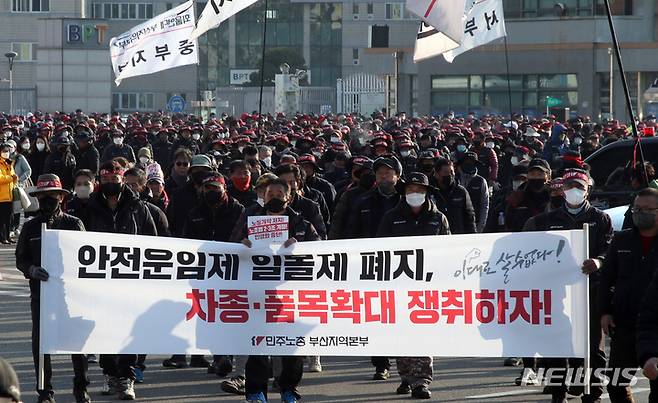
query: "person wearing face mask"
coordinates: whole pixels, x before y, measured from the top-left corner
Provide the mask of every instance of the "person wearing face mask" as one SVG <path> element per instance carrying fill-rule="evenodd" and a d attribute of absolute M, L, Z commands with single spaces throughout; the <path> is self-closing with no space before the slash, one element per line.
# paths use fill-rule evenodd
<path fill-rule="evenodd" d="M 288 240 L 282 245 L 286 249 L 297 242 L 318 241 L 320 237 L 311 223 L 306 220 L 297 212 L 289 206 L 291 198 L 291 190 L 286 181 L 280 178 L 271 180 L 265 191 L 264 207 L 259 210 L 257 215 L 285 215 L 289 218 Z M 268 381 L 271 370 L 269 356 L 249 356 L 245 366 L 245 396 L 247 402 L 267 402 Z M 294 403 L 301 399 L 298 387 L 303 375 L 303 357 L 299 356 L 281 356 L 282 366 L 281 370 L 276 377 L 280 389 L 281 401 L 285 403 Z M 246 219 L 240 223 L 241 231 L 238 235 L 246 247 L 250 248 L 252 244 L 247 238 L 247 223 Z"/>
<path fill-rule="evenodd" d="M 474 208 L 468 191 L 456 181 L 453 163 L 449 160 L 442 158 L 438 158 L 435 164 L 433 180 L 436 184 L 435 188 L 431 189 L 430 194 L 439 211 L 446 215 L 450 224 L 451 233 L 455 234 L 476 233 L 477 228 Z"/>
<path fill-rule="evenodd" d="M 146 147 L 139 149 L 138 154 L 138 161 L 135 166 L 143 170 L 146 170 L 146 167 L 150 165 L 154 162 L 152 158 L 152 153 L 150 149 Z"/>
<path fill-rule="evenodd" d="M 600 322 L 599 285 L 600 270 L 606 259 L 608 249 L 613 233 L 610 217 L 605 213 L 590 205 L 587 199 L 590 187 L 590 176 L 585 170 L 573 170 L 565 171 L 563 178 L 563 189 L 565 197 L 565 203 L 563 207 L 531 218 L 526 222 L 523 231 L 576 230 L 582 229 L 584 224 L 589 224 L 589 247 L 588 256 L 580 268 L 582 273 L 589 276 L 590 287 L 589 292 L 590 330 L 589 339 L 590 347 L 591 367 L 594 374 L 591 378 L 591 393 L 582 397 L 583 403 L 599 401 L 603 391 L 603 379 L 596 374 L 597 369 L 606 368 L 606 358 Z M 584 363 L 582 359 L 569 359 L 551 358 L 542 360 L 547 368 L 580 368 Z M 561 379 L 562 386 L 553 386 L 549 388 L 554 403 L 567 403 L 566 394 L 567 388 L 565 379 Z"/>
<path fill-rule="evenodd" d="M 156 168 L 147 168 L 147 186 L 150 190 L 152 196 L 150 201 L 159 208 L 166 213 L 169 205 L 169 198 L 165 188 L 164 174 L 158 164 Z"/>
<path fill-rule="evenodd" d="M 95 182 L 96 178 L 93 172 L 87 169 L 77 170 L 74 179 L 74 189 L 73 198 L 68 201 L 66 205 L 67 209 L 67 214 L 77 217 L 84 221 L 87 213 L 88 202 L 95 189 Z"/>
<path fill-rule="evenodd" d="M 467 142 L 463 135 L 459 134 L 454 141 L 454 150 L 452 158 L 452 160 L 458 160 L 462 158 L 465 153 L 469 150 L 469 147 Z"/>
<path fill-rule="evenodd" d="M 14 169 L 14 173 L 18 176 L 18 181 L 17 186 L 25 189 L 30 185 L 29 181 L 31 177 L 32 170 L 25 156 L 18 151 L 16 144 L 13 140 L 8 140 L 6 143 L 11 145 L 10 154 L 10 159 Z M 20 223 L 20 212 L 12 215 L 10 227 L 10 238 L 15 235 Z"/>
<path fill-rule="evenodd" d="M 167 217 L 169 221 L 169 227 L 171 232 L 174 237 L 180 237 L 182 233 L 183 225 L 189 212 L 194 206 L 198 204 L 202 188 L 203 179 L 213 170 L 210 158 L 205 155 L 196 155 L 191 158 L 191 162 L 185 164 L 189 164 L 189 168 L 175 165 L 174 172 L 182 172 L 182 167 L 187 171 L 189 178 L 181 187 L 175 189 L 170 195 L 170 199 L 169 206 L 167 210 Z M 184 157 L 190 154 L 185 152 L 177 159 L 176 164 L 180 161 L 184 161 Z"/>
<path fill-rule="evenodd" d="M 351 208 L 356 200 L 367 191 L 371 190 L 375 182 L 375 176 L 372 170 L 372 160 L 364 156 L 352 157 L 348 164 L 347 169 L 350 174 L 351 178 L 350 182 L 344 185 L 338 184 L 338 188 L 342 188 L 345 190 L 338 194 L 336 206 L 332 215 L 332 224 L 328 236 L 329 239 L 344 239 L 348 237 L 349 225 L 348 220 Z"/>
<path fill-rule="evenodd" d="M 404 196 L 397 205 L 386 213 L 382 219 L 377 232 L 378 237 L 428 236 L 435 235 L 450 235 L 450 230 L 448 220 L 444 214 L 440 212 L 428 196 L 429 184 L 427 176 L 418 172 L 414 172 L 408 175 L 404 184 Z M 429 389 L 433 374 L 433 362 L 432 357 L 397 357 L 396 361 L 398 370 L 402 381 L 396 392 L 398 394 L 411 394 L 413 398 L 422 399 L 431 399 L 431 393 Z"/>
<path fill-rule="evenodd" d="M 330 222 L 330 214 L 325 201 L 321 193 L 316 190 L 308 188 L 304 183 L 304 177 L 303 172 L 297 165 L 291 164 L 284 164 L 276 168 L 274 172 L 279 178 L 286 180 L 291 190 L 291 194 L 290 207 L 299 213 L 314 226 L 322 239 L 327 239 L 327 229 Z"/>
<path fill-rule="evenodd" d="M 28 157 L 28 162 L 32 169 L 32 176 L 31 174 L 32 183 L 36 183 L 38 176 L 44 173 L 45 162 L 50 153 L 50 149 L 47 138 L 42 135 L 38 135 L 35 140 L 32 144 Z"/>
<path fill-rule="evenodd" d="M 125 185 L 131 189 L 148 208 L 155 223 L 157 232 L 159 236 L 170 236 L 168 220 L 164 211 L 157 206 L 152 202 L 153 198 L 150 188 L 146 186 L 147 182 L 146 172 L 144 170 L 137 168 L 131 168 L 124 172 L 124 179 Z"/>
<path fill-rule="evenodd" d="M 493 196 L 490 200 L 490 207 L 487 224 L 485 228 L 485 232 L 505 232 L 505 213 L 507 206 L 507 200 L 510 194 L 524 187 L 527 180 L 527 175 L 528 171 L 526 165 L 520 165 L 512 167 L 511 172 L 511 180 L 508 185 L 504 187 L 499 191 L 493 193 Z"/>
<path fill-rule="evenodd" d="M 124 173 L 123 169 L 115 160 L 101 164 L 100 169 L 100 183 L 98 191 L 93 193 L 89 200 L 88 211 L 84 219 L 85 228 L 89 231 L 125 234 L 158 236 L 155 222 L 148 207 L 131 188 L 125 185 Z M 103 395 L 112 395 L 117 394 L 121 400 L 135 400 L 134 386 L 135 378 L 134 368 L 137 363 L 137 355 L 129 354 L 112 355 L 100 355 L 99 362 L 105 376 L 105 380 L 102 391 Z"/>
<path fill-rule="evenodd" d="M 510 194 L 507 200 L 507 206 L 504 215 L 506 230 L 512 232 L 520 232 L 528 219 L 541 213 L 545 212 L 550 201 L 550 189 L 546 185 L 551 179 L 551 171 L 549 163 L 542 159 L 537 158 L 530 161 L 528 168 L 527 179 L 525 186 Z"/>
<path fill-rule="evenodd" d="M 335 204 L 336 192 L 335 187 L 328 181 L 323 178 L 318 171 L 320 170 L 316 158 L 311 154 L 304 154 L 299 157 L 297 161 L 300 167 L 305 172 L 305 185 L 321 193 L 327 206 L 329 211 L 333 210 L 334 202 Z"/>
<path fill-rule="evenodd" d="M 133 148 L 129 145 L 124 143 L 125 138 L 124 133 L 120 130 L 114 129 L 111 134 L 112 142 L 113 143 L 104 148 L 102 156 L 101 161 L 109 161 L 113 159 L 118 157 L 122 157 L 132 163 L 135 163 L 135 156 Z"/>
<path fill-rule="evenodd" d="M 257 200 L 257 195 L 253 190 L 251 184 L 252 177 L 251 172 L 251 167 L 248 162 L 241 160 L 234 160 L 229 165 L 229 175 L 231 182 L 228 186 L 228 191 L 229 195 L 238 201 L 242 205 L 247 208 L 255 204 Z"/>
<path fill-rule="evenodd" d="M 549 212 L 563 207 L 565 202 L 565 196 L 563 188 L 563 179 L 560 177 L 552 179 L 549 185 L 550 191 L 550 202 L 547 207 L 547 212 Z"/>
<path fill-rule="evenodd" d="M 401 201 L 401 196 L 396 188 L 402 174 L 402 167 L 396 157 L 390 155 L 377 158 L 372 165 L 376 180 L 376 186 L 359 197 L 352 206 L 349 217 L 346 223 L 346 238 L 371 238 L 376 237 L 378 228 L 385 213 L 394 208 Z M 390 361 L 388 357 L 381 356 L 379 357 L 371 357 L 371 362 L 375 369 L 373 380 L 387 380 L 390 376 Z"/>
<path fill-rule="evenodd" d="M 468 152 L 461 161 L 457 162 L 457 174 L 456 178 L 458 183 L 462 186 L 467 189 L 475 212 L 476 222 L 476 231 L 479 233 L 483 232 L 488 218 L 490 204 L 489 191 L 486 179 L 479 175 L 478 168 L 478 155 L 474 152 Z"/>
<path fill-rule="evenodd" d="M 599 304 L 601 316 L 601 327 L 604 333 L 611 337 L 609 368 L 635 368 L 643 366 L 650 357 L 641 353 L 639 361 L 636 349 L 636 323 L 643 299 L 658 267 L 658 190 L 648 188 L 638 191 L 632 206 L 632 214 L 633 228 L 616 233 L 613 237 L 600 273 L 599 296 Z M 612 402 L 630 403 L 634 401 L 630 387 L 612 383 L 606 386 Z M 658 403 L 658 381 L 654 376 L 650 383 L 649 403 Z M 631 379 L 620 379 L 620 381 L 629 383 Z M 644 350 L 639 342 L 637 350 Z"/>
<path fill-rule="evenodd" d="M 8 244 L 12 243 L 9 236 L 11 221 L 13 216 L 12 199 L 13 190 L 18 185 L 18 177 L 14 172 L 12 163 L 10 159 L 11 144 L 4 143 L 0 147 L 0 243 L 4 244 Z"/>
<path fill-rule="evenodd" d="M 157 133 L 157 139 L 152 145 L 152 151 L 153 159 L 160 164 L 161 167 L 166 167 L 170 166 L 172 159 L 172 149 L 173 145 L 169 139 L 169 130 L 174 130 L 173 128 L 169 129 L 165 128 L 161 128 Z"/>
<path fill-rule="evenodd" d="M 263 164 L 267 171 L 269 171 L 273 168 L 272 161 L 272 150 L 269 146 L 265 145 L 260 145 L 258 148 L 258 157 L 262 164 Z"/>
<path fill-rule="evenodd" d="M 40 289 L 42 281 L 48 281 L 50 275 L 41 265 L 41 237 L 42 225 L 46 225 L 47 229 L 58 230 L 85 231 L 85 227 L 80 219 L 61 212 L 61 205 L 64 199 L 69 192 L 63 188 L 60 178 L 52 174 L 44 174 L 39 177 L 35 187 L 29 194 L 39 199 L 39 210 L 37 216 L 25 223 L 21 232 L 15 252 L 16 260 L 16 266 L 29 281 L 30 291 L 30 305 L 32 321 L 32 348 L 35 370 L 38 379 L 39 355 Z M 87 374 L 88 364 L 85 355 L 71 355 L 74 370 L 73 393 L 77 403 L 91 402 L 91 398 L 87 392 L 89 381 Z M 50 355 L 44 355 L 44 389 L 36 391 L 39 395 L 38 402 L 55 402 L 52 380 L 52 368 Z"/>
<path fill-rule="evenodd" d="M 98 172 L 100 161 L 100 155 L 98 150 L 93 143 L 93 136 L 89 130 L 83 129 L 76 134 L 75 139 L 78 148 L 74 152 L 76 159 L 76 169 L 87 169 L 96 175 Z"/>
<path fill-rule="evenodd" d="M 172 148 L 173 152 L 181 148 L 186 148 L 191 151 L 193 155 L 199 154 L 200 150 L 197 142 L 192 139 L 192 129 L 188 126 L 182 126 L 179 130 L 180 137 L 173 143 Z"/>
<path fill-rule="evenodd" d="M 45 173 L 52 173 L 56 175 L 61 179 L 63 187 L 68 190 L 73 188 L 73 175 L 77 168 L 77 162 L 74 155 L 70 151 L 71 145 L 71 141 L 66 133 L 62 133 L 55 138 L 52 143 L 53 149 L 54 149 L 46 159 L 43 168 Z"/>
<path fill-rule="evenodd" d="M 415 146 L 413 142 L 406 138 L 399 142 L 397 146 L 398 150 L 398 154 L 400 157 L 400 161 L 403 167 L 403 172 L 413 172 L 416 168 L 417 163 L 418 159 L 417 155 L 415 151 Z"/>
<path fill-rule="evenodd" d="M 434 171 L 434 167 L 436 156 L 432 150 L 425 150 L 420 153 L 418 157 L 416 166 L 414 167 L 414 171 L 420 172 L 425 174 L 428 178 L 431 177 Z"/>
<path fill-rule="evenodd" d="M 474 143 L 473 150 L 478 156 L 477 165 L 481 176 L 485 178 L 489 186 L 493 186 L 498 179 L 498 158 L 494 149 L 495 147 L 494 137 L 490 135 L 485 136 L 483 132 L 478 132 L 474 137 Z"/>

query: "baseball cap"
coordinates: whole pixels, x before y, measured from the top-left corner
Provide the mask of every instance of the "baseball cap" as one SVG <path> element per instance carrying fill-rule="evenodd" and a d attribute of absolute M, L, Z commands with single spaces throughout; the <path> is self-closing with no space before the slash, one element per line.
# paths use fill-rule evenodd
<path fill-rule="evenodd" d="M 399 161 L 396 157 L 392 156 L 383 156 L 376 159 L 373 164 L 373 171 L 377 171 L 380 166 L 386 166 L 396 171 L 397 175 L 401 175 L 402 167 Z"/>
<path fill-rule="evenodd" d="M 218 186 L 225 185 L 225 181 L 224 177 L 220 174 L 212 174 L 204 179 L 202 183 L 204 185 L 211 185 Z"/>
<path fill-rule="evenodd" d="M 551 170 L 550 165 L 546 160 L 539 158 L 535 158 L 530 161 L 530 162 L 528 166 L 528 171 L 532 170 L 533 169 L 538 169 L 546 173 L 550 174 Z"/>
<path fill-rule="evenodd" d="M 423 186 L 426 187 L 426 188 L 430 186 L 429 181 L 426 175 L 422 173 L 418 172 L 411 172 L 407 177 L 404 182 L 404 186 L 412 184 Z"/>
<path fill-rule="evenodd" d="M 563 176 L 563 181 L 564 185 L 571 182 L 577 182 L 581 184 L 585 187 L 589 187 L 590 179 L 589 175 L 586 170 L 576 169 L 566 170 Z"/>
<path fill-rule="evenodd" d="M 211 161 L 209 157 L 205 155 L 201 154 L 192 157 L 190 168 L 199 167 L 205 167 L 207 168 L 212 169 Z"/>

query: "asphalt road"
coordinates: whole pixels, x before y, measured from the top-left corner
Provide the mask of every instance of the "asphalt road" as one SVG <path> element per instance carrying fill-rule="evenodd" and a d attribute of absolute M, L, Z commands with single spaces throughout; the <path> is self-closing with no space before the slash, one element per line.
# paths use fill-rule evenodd
<path fill-rule="evenodd" d="M 520 369 L 502 367 L 502 359 L 464 358 L 437 358 L 434 363 L 434 381 L 431 387 L 433 395 L 431 401 L 450 402 L 547 402 L 551 399 L 541 393 L 540 387 L 515 387 L 513 381 Z M 36 401 L 34 369 L 31 356 L 30 335 L 29 291 L 26 281 L 14 266 L 13 248 L 3 247 L 0 252 L 0 356 L 8 360 L 17 370 L 25 403 Z M 410 397 L 401 398 L 394 393 L 400 381 L 394 366 L 391 372 L 393 376 L 387 381 L 371 381 L 373 370 L 368 359 L 357 357 L 327 357 L 322 359 L 323 373 L 305 373 L 300 389 L 305 402 L 398 402 L 412 401 Z M 144 384 L 137 385 L 136 392 L 139 402 L 241 402 L 243 398 L 222 392 L 219 386 L 221 379 L 201 369 L 166 369 L 161 366 L 162 359 L 167 357 L 153 356 L 148 358 Z M 70 360 L 67 356 L 53 357 L 54 369 L 53 382 L 58 402 L 74 402 L 71 392 L 73 375 Z M 98 365 L 90 364 L 90 393 L 94 402 L 108 402 L 116 400 L 101 395 L 102 373 Z M 641 379 L 635 387 L 637 402 L 646 402 L 648 397 L 648 380 Z M 270 402 L 279 401 L 277 394 L 270 394 Z"/>

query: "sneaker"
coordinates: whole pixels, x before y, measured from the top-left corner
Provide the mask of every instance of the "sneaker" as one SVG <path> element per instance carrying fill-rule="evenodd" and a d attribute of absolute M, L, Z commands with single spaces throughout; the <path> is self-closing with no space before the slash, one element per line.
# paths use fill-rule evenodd
<path fill-rule="evenodd" d="M 312 373 L 317 373 L 322 372 L 322 367 L 319 356 L 313 356 L 309 357 L 308 371 Z"/>
<path fill-rule="evenodd" d="M 76 403 L 91 403 L 91 398 L 86 389 L 73 389 L 73 394 L 75 398 Z"/>
<path fill-rule="evenodd" d="M 428 388 L 425 385 L 422 385 L 414 387 L 411 393 L 412 397 L 418 399 L 430 399 L 431 397 L 431 393 Z"/>
<path fill-rule="evenodd" d="M 105 375 L 105 380 L 102 387 L 102 395 L 113 395 L 118 392 L 117 391 L 117 384 L 118 380 L 116 377 L 108 376 L 110 375 Z"/>
<path fill-rule="evenodd" d="M 249 394 L 246 395 L 246 402 L 249 403 L 267 403 L 264 393 L 260 392 L 259 393 L 255 393 Z"/>
<path fill-rule="evenodd" d="M 135 378 L 135 382 L 140 384 L 144 382 L 144 374 L 142 369 L 140 368 L 135 367 L 134 370 Z"/>
<path fill-rule="evenodd" d="M 98 363 L 98 359 L 96 355 L 94 354 L 88 354 L 87 357 L 87 362 L 90 363 Z"/>
<path fill-rule="evenodd" d="M 172 356 L 171 358 L 167 359 L 164 360 L 162 364 L 164 368 L 187 368 L 188 366 L 184 356 L 179 357 L 177 356 Z"/>
<path fill-rule="evenodd" d="M 397 394 L 402 395 L 408 394 L 411 393 L 411 388 L 409 384 L 405 381 L 402 381 L 400 385 L 398 387 L 396 391 Z"/>
<path fill-rule="evenodd" d="M 236 376 L 228 380 L 221 382 L 221 388 L 224 392 L 233 394 L 244 395 L 245 393 L 245 376 Z"/>
<path fill-rule="evenodd" d="M 208 368 L 210 364 L 211 363 L 202 356 L 192 356 L 191 360 L 190 361 L 189 366 L 195 368 Z"/>
<path fill-rule="evenodd" d="M 539 384 L 539 382 L 535 373 L 532 369 L 525 368 L 519 377 L 515 379 L 515 384 L 518 386 L 535 386 Z"/>
<path fill-rule="evenodd" d="M 291 391 L 285 391 L 281 393 L 281 401 L 284 403 L 297 403 L 298 401 L 297 396 Z"/>
<path fill-rule="evenodd" d="M 54 392 L 51 391 L 48 391 L 40 393 L 38 398 L 37 403 L 56 403 L 56 401 L 54 397 Z"/>
<path fill-rule="evenodd" d="M 118 381 L 117 388 L 118 392 L 118 396 L 120 400 L 135 400 L 134 381 L 129 378 L 120 378 Z"/>
<path fill-rule="evenodd" d="M 521 365 L 522 363 L 522 359 L 517 357 L 511 357 L 504 360 L 504 366 L 509 367 L 517 367 Z"/>
<path fill-rule="evenodd" d="M 377 369 L 374 375 L 373 376 L 373 380 L 386 380 L 390 377 L 389 370 L 387 369 Z"/>
<path fill-rule="evenodd" d="M 278 382 L 278 379 L 275 377 L 272 382 L 271 388 L 272 392 L 280 392 L 280 386 Z"/>

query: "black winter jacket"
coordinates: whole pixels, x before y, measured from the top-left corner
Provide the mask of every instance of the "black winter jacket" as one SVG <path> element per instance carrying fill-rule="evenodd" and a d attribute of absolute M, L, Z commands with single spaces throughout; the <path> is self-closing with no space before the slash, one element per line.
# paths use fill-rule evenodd
<path fill-rule="evenodd" d="M 377 232 L 378 237 L 426 236 L 435 235 L 450 235 L 450 230 L 447 217 L 437 209 L 433 202 L 428 200 L 423 205 L 419 215 L 414 215 L 410 207 L 405 201 L 401 200 L 396 207 L 386 213 L 382 219 Z"/>
<path fill-rule="evenodd" d="M 450 224 L 451 234 L 465 234 L 476 233 L 476 224 L 475 213 L 469 193 L 462 185 L 454 184 L 445 190 L 438 188 L 430 192 L 431 196 L 439 211 L 443 213 L 447 218 Z"/>
<path fill-rule="evenodd" d="M 87 231 L 100 232 L 117 233 L 139 235 L 149 235 L 154 236 L 158 235 L 155 222 L 146 204 L 140 200 L 138 196 L 128 187 L 124 186 L 121 192 L 118 205 L 116 211 L 111 211 L 104 196 L 101 192 L 94 192 L 90 198 L 87 212 L 84 223 Z"/>
<path fill-rule="evenodd" d="M 184 225 L 182 234 L 183 238 L 192 239 L 207 240 L 223 242 L 227 242 L 230 240 L 232 231 L 245 210 L 243 206 L 230 196 L 226 204 L 215 207 L 211 207 L 203 202 L 191 210 Z"/>

